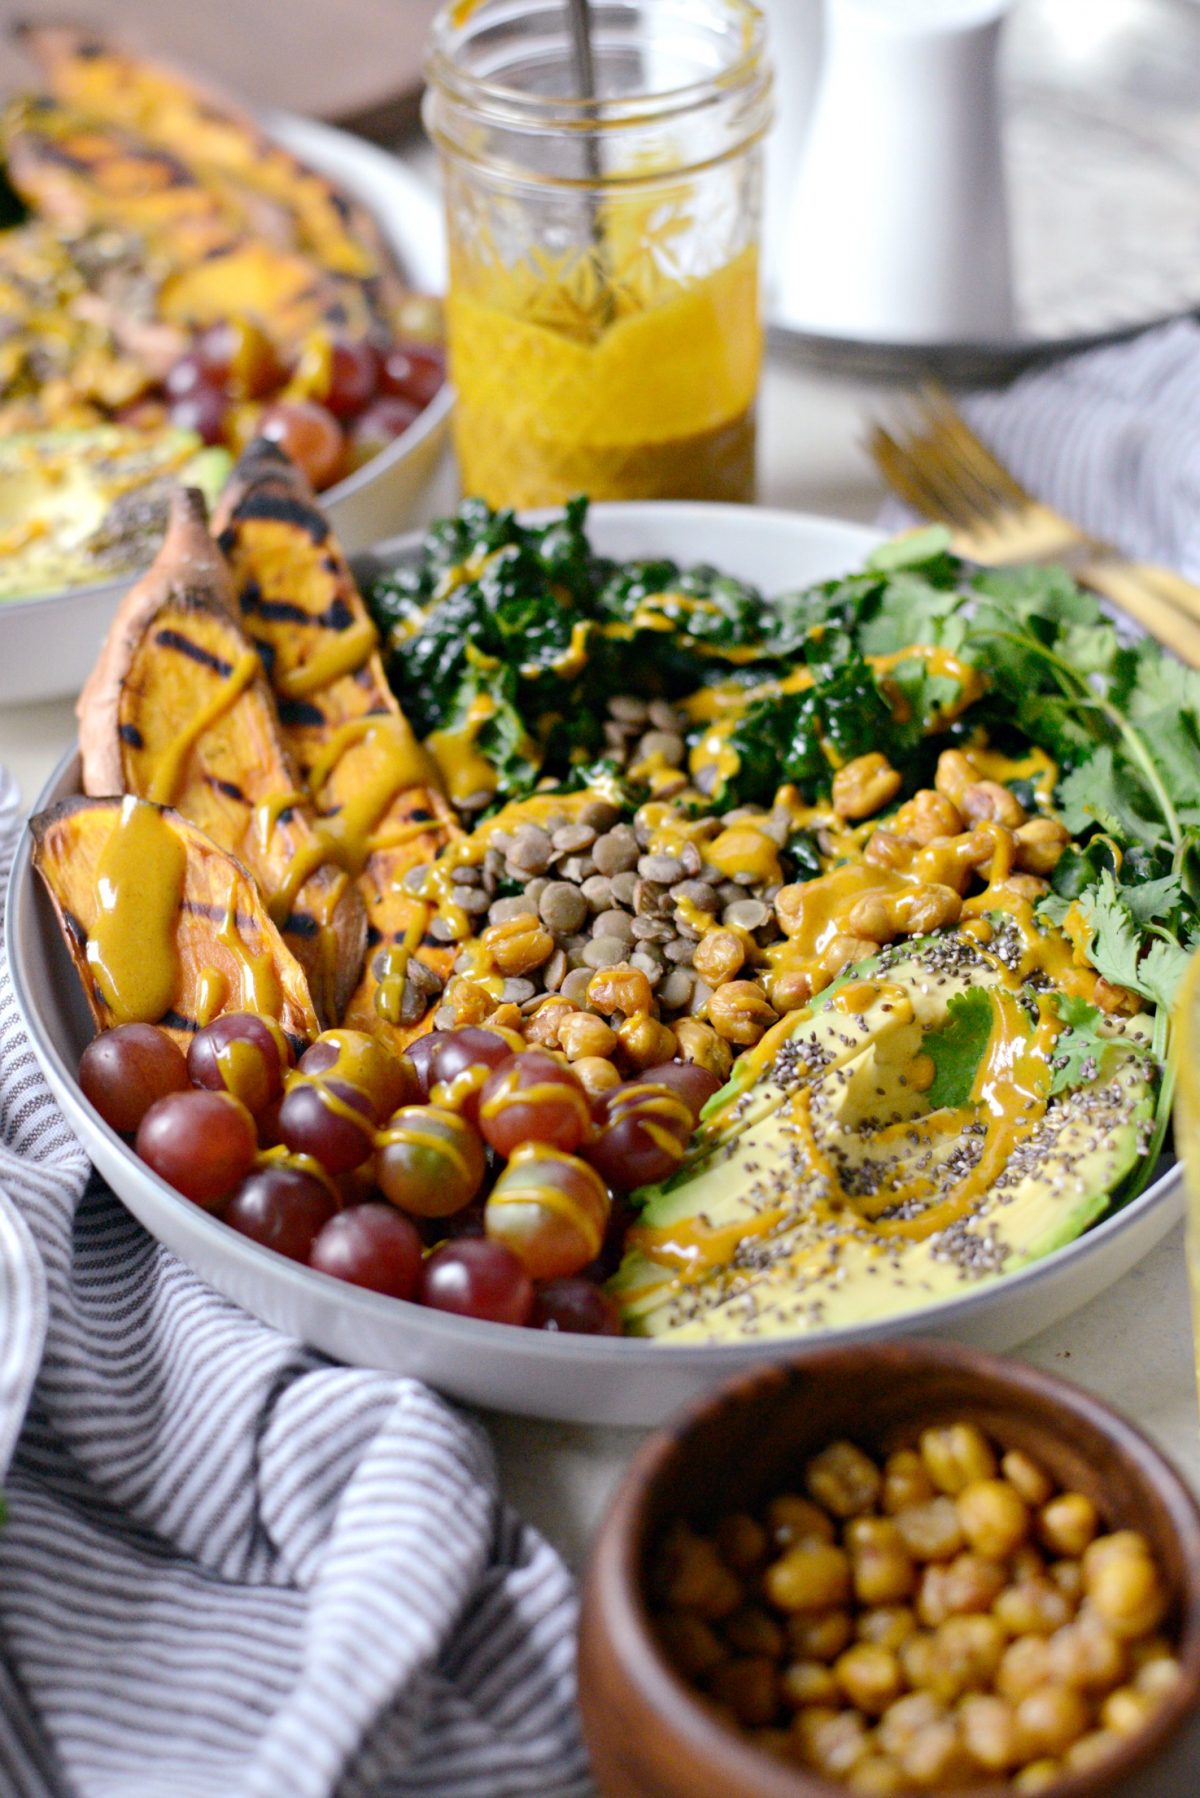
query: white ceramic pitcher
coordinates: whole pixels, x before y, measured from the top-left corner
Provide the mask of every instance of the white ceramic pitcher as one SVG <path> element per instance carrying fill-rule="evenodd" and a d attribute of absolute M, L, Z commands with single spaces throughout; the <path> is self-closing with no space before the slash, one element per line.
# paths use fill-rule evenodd
<path fill-rule="evenodd" d="M 997 60 L 1001 29 L 1011 0 L 826 0 L 818 22 L 812 0 L 767 0 L 776 58 L 778 103 L 786 122 L 771 146 L 768 216 L 768 283 L 773 316 L 804 331 L 870 342 L 914 343 L 1011 337 L 1014 322 Z M 820 32 L 820 65 L 809 123 L 803 118 L 815 60 L 816 23 Z"/>

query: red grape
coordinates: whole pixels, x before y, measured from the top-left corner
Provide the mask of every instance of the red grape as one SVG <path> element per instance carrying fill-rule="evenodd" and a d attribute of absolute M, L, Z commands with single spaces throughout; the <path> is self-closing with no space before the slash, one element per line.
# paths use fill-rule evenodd
<path fill-rule="evenodd" d="M 224 432 L 228 410 L 228 401 L 223 392 L 211 386 L 199 385 L 190 392 L 172 401 L 168 409 L 169 423 L 177 429 L 195 432 L 205 444 L 211 446 L 220 442 Z"/>
<path fill-rule="evenodd" d="M 317 1234 L 338 1209 L 333 1196 L 319 1179 L 301 1169 L 281 1163 L 256 1169 L 241 1185 L 223 1212 L 223 1220 L 238 1232 L 293 1260 L 306 1262 Z"/>
<path fill-rule="evenodd" d="M 333 1277 L 395 1298 L 410 1299 L 415 1295 L 422 1272 L 421 1240 L 413 1223 L 390 1205 L 382 1203 L 365 1203 L 343 1211 L 327 1221 L 315 1239 L 309 1257 L 309 1265 Z"/>
<path fill-rule="evenodd" d="M 173 401 L 191 396 L 200 388 L 209 388 L 219 392 L 223 386 L 223 378 L 213 372 L 202 357 L 193 350 L 181 355 L 167 372 L 163 383 L 167 394 Z"/>
<path fill-rule="evenodd" d="M 368 1095 L 341 1081 L 334 1081 L 323 1075 L 312 1077 L 297 1075 L 288 1087 L 280 1108 L 279 1127 L 282 1140 L 293 1153 L 309 1154 L 333 1175 L 354 1169 L 371 1154 L 374 1142 L 372 1107 Z"/>
<path fill-rule="evenodd" d="M 584 1161 L 540 1142 L 520 1145 L 492 1189 L 484 1211 L 487 1237 L 508 1247 L 535 1280 L 578 1273 L 600 1253 L 610 1206 L 609 1193 L 598 1173 Z"/>
<path fill-rule="evenodd" d="M 595 1137 L 584 1150 L 588 1160 L 613 1187 L 626 1192 L 668 1177 L 681 1163 L 696 1120 L 691 1106 L 672 1086 L 640 1078 L 615 1088 L 607 1094 Z"/>
<path fill-rule="evenodd" d="M 113 1028 L 94 1039 L 82 1053 L 78 1079 L 84 1095 L 111 1128 L 127 1135 L 136 1131 L 150 1106 L 164 1095 L 188 1089 L 188 1071 L 182 1052 L 168 1033 L 149 1023 L 131 1023 Z"/>
<path fill-rule="evenodd" d="M 478 1127 L 480 1091 L 492 1070 L 511 1059 L 515 1048 L 522 1046 L 520 1038 L 483 1027 L 467 1027 L 451 1032 L 440 1033 L 430 1069 L 430 1095 L 437 1104 L 447 1109 L 461 1111 L 474 1126 Z"/>
<path fill-rule="evenodd" d="M 427 1102 L 431 1095 L 431 1089 L 436 1079 L 435 1059 L 440 1046 L 447 1038 L 450 1033 L 432 1029 L 408 1043 L 405 1053 L 416 1077 L 418 1097 Z"/>
<path fill-rule="evenodd" d="M 528 1323 L 534 1303 L 533 1284 L 517 1259 L 503 1245 L 484 1239 L 466 1237 L 446 1244 L 429 1255 L 422 1270 L 418 1297 L 425 1306 L 454 1314 L 496 1322 L 522 1325 Z"/>
<path fill-rule="evenodd" d="M 275 1023 L 249 1011 L 223 1014 L 201 1030 L 192 1038 L 187 1055 L 187 1070 L 194 1084 L 210 1089 L 230 1091 L 257 1116 L 282 1092 L 284 1074 L 291 1060 L 286 1039 Z"/>
<path fill-rule="evenodd" d="M 622 1334 L 621 1314 L 616 1303 L 595 1282 L 575 1276 L 558 1278 L 545 1283 L 537 1291 L 532 1321 L 535 1327 L 549 1331 L 576 1334 L 617 1336 Z"/>
<path fill-rule="evenodd" d="M 705 1104 L 724 1084 L 716 1075 L 695 1063 L 672 1061 L 646 1069 L 639 1076 L 639 1082 L 667 1086 L 685 1101 L 697 1121 Z"/>
<path fill-rule="evenodd" d="M 360 340 L 334 340 L 330 349 L 328 384 L 326 392 L 320 397 L 336 418 L 344 419 L 360 413 L 377 392 L 381 374 L 379 354 L 370 343 Z"/>
<path fill-rule="evenodd" d="M 383 396 L 371 402 L 351 427 L 350 438 L 354 458 L 360 465 L 385 449 L 411 425 L 419 415 L 419 409 L 410 402 L 396 397 Z"/>
<path fill-rule="evenodd" d="M 534 1049 L 513 1055 L 496 1067 L 481 1089 L 479 1107 L 480 1127 L 488 1143 L 501 1154 L 509 1157 L 522 1143 L 533 1142 L 551 1145 L 569 1153 L 583 1142 L 592 1124 L 590 1103 L 579 1079 L 546 1052 Z"/>
<path fill-rule="evenodd" d="M 445 381 L 445 359 L 443 351 L 435 345 L 413 342 L 394 344 L 383 356 L 381 383 L 385 392 L 410 401 L 419 409 L 425 407 L 433 398 Z"/>
<path fill-rule="evenodd" d="M 217 1208 L 247 1176 L 258 1152 L 254 1120 L 244 1105 L 227 1093 L 192 1089 L 169 1094 L 155 1102 L 146 1113 L 137 1132 L 136 1146 L 139 1156 L 157 1173 L 188 1198 L 207 1209 Z"/>
<path fill-rule="evenodd" d="M 414 1085 L 409 1065 L 376 1037 L 354 1029 L 339 1028 L 324 1032 L 301 1056 L 298 1069 L 304 1076 L 329 1075 L 368 1097 L 374 1122 L 379 1123 L 414 1096 Z"/>
<path fill-rule="evenodd" d="M 322 488 L 336 479 L 344 454 L 344 439 L 339 425 L 327 409 L 314 401 L 294 399 L 276 401 L 264 409 L 256 423 L 259 435 L 277 444 L 300 469 L 315 488 Z"/>
<path fill-rule="evenodd" d="M 193 352 L 198 361 L 208 370 L 210 379 L 218 383 L 239 399 L 257 399 L 276 389 L 285 378 L 285 370 L 274 345 L 263 328 L 250 319 L 232 319 L 211 324 L 198 335 Z"/>
<path fill-rule="evenodd" d="M 479 1192 L 487 1168 L 483 1141 L 460 1114 L 433 1106 L 414 1105 L 402 1108 L 393 1115 L 379 1139 L 376 1179 L 386 1198 L 401 1209 L 422 1217 L 443 1217 L 464 1209 Z"/>

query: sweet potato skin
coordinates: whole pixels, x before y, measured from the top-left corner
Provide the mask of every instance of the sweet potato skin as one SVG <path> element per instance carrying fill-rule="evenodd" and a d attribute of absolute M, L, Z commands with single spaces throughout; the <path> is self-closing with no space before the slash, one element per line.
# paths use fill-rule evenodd
<path fill-rule="evenodd" d="M 124 599 L 79 705 L 84 792 L 99 796 L 125 792 L 171 805 L 248 868 L 289 946 L 306 971 L 318 1014 L 327 1024 L 337 1021 L 359 979 L 365 945 L 365 906 L 352 880 L 325 855 L 297 769 L 284 744 L 272 698 L 253 647 L 235 618 L 227 570 L 208 533 L 202 497 L 179 490 L 173 504 L 169 531 L 157 560 Z"/>
<path fill-rule="evenodd" d="M 415 955 L 443 983 L 450 973 L 455 951 L 426 934 L 430 908 L 404 887 L 406 873 L 429 862 L 460 833 L 452 812 L 386 681 L 372 625 L 345 558 L 302 475 L 272 444 L 254 443 L 238 462 L 213 522 L 218 544 L 230 565 L 241 618 L 271 673 L 285 735 L 312 794 L 319 819 L 355 819 L 358 840 L 345 842 L 345 865 L 356 868 L 368 912 L 367 964 L 343 1020 L 382 1036 L 399 1048 L 410 1038 L 421 1015 L 399 1017 L 381 991 L 389 951 L 394 962 Z"/>
<path fill-rule="evenodd" d="M 319 1028 L 304 973 L 271 921 L 248 871 L 174 810 L 153 807 L 177 835 L 184 854 L 173 937 L 179 972 L 176 995 L 159 1017 L 144 1021 L 157 1023 L 185 1048 L 195 1030 L 225 1011 L 249 1009 L 274 1018 L 297 1048 L 313 1040 Z M 117 1022 L 94 978 L 86 950 L 100 914 L 97 868 L 129 802 L 118 798 L 72 798 L 30 819 L 34 864 L 49 893 L 97 1030 L 107 1029 Z M 139 927 L 136 909 L 129 920 L 131 930 Z"/>

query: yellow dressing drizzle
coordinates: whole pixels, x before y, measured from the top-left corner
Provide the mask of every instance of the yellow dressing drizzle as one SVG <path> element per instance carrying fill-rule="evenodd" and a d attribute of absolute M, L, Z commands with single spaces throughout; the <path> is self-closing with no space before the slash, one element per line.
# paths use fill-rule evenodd
<path fill-rule="evenodd" d="M 178 992 L 180 971 L 177 928 L 186 872 L 186 851 L 181 837 L 156 807 L 128 795 L 97 864 L 98 915 L 87 944 L 87 959 L 93 978 L 115 1023 L 155 1022 L 172 1009 Z"/>

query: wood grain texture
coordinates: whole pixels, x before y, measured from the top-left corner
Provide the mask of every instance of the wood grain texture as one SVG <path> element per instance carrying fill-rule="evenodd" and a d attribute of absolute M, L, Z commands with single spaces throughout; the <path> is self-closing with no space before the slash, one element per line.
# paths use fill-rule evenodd
<path fill-rule="evenodd" d="M 339 122 L 364 122 L 375 136 L 413 121 L 426 34 L 437 7 L 436 0 L 339 0 L 335 6 L 312 0 L 201 0 L 77 0 L 0 0 L 0 92 L 9 93 L 36 85 L 33 69 L 13 38 L 12 27 L 19 21 L 79 23 L 151 57 L 161 58 L 255 106 L 281 107 Z"/>
<path fill-rule="evenodd" d="M 1200 1703 L 1200 1509 L 1178 1475 L 1144 1437 L 1096 1399 L 1034 1368 L 946 1343 L 912 1341 L 872 1348 L 821 1351 L 755 1372 L 692 1408 L 676 1427 L 653 1436 L 634 1460 L 602 1525 L 586 1574 L 579 1669 L 581 1713 L 598 1785 L 606 1798 L 845 1798 L 845 1787 L 777 1762 L 750 1746 L 707 1714 L 655 1647 L 643 1594 L 648 1559 L 666 1522 L 681 1516 L 704 1529 L 728 1510 L 754 1508 L 767 1497 L 794 1486 L 805 1459 L 834 1438 L 845 1437 L 876 1453 L 912 1444 L 927 1425 L 970 1418 L 1005 1449 L 1023 1448 L 1040 1460 L 1060 1486 L 1082 1490 L 1094 1500 L 1107 1526 L 1138 1528 L 1152 1543 L 1173 1599 L 1167 1628 L 1177 1635 L 1183 1676 L 1147 1729 L 1124 1743 L 1104 1764 L 1047 1787 L 1047 1798 L 1098 1798 L 1149 1761 Z M 1011 1788 L 993 1784 L 943 1792 L 942 1798 L 995 1798 Z"/>

